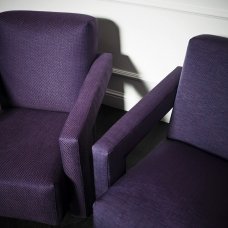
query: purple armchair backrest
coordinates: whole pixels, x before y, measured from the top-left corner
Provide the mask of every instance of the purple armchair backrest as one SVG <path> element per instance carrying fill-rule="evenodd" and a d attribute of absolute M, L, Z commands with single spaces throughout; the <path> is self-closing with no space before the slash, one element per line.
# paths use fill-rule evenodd
<path fill-rule="evenodd" d="M 5 12 L 0 14 L 0 67 L 1 79 L 7 92 L 7 95 L 10 101 L 10 105 L 14 106 L 55 111 L 70 111 L 76 99 L 82 84 L 97 53 L 97 32 L 95 18 L 89 16 L 66 13 L 20 11 Z"/>
<path fill-rule="evenodd" d="M 228 39 L 209 35 L 201 35 L 190 40 L 184 64 L 178 89 L 171 121 L 169 136 L 170 138 L 182 141 L 212 153 L 222 157 L 228 159 Z"/>

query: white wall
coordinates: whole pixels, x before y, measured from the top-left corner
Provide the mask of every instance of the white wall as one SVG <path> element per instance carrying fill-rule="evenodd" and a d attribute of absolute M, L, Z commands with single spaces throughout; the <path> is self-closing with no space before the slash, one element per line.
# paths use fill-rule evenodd
<path fill-rule="evenodd" d="M 182 65 L 188 41 L 192 37 L 199 34 L 214 34 L 228 37 L 228 0 L 115 0 L 45 0 L 0 0 L 0 11 L 11 10 L 37 10 L 52 11 L 73 12 L 89 14 L 97 17 L 100 31 L 100 51 L 112 52 L 114 56 L 114 73 L 109 86 L 106 98 L 104 102 L 117 107 L 123 108 L 127 110 L 139 100 L 146 92 L 152 88 L 172 70 L 178 65 Z"/>

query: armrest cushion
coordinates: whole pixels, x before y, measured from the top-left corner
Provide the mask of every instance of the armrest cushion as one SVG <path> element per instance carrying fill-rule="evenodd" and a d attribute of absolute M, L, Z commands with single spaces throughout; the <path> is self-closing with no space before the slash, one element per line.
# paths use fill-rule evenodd
<path fill-rule="evenodd" d="M 69 115 L 60 136 L 59 141 L 64 171 L 73 183 L 75 187 L 75 205 L 79 206 L 80 214 L 82 215 L 86 215 L 91 212 L 87 209 L 91 208 L 94 198 L 94 185 L 92 167 L 92 151 L 91 151 L 93 140 L 93 128 L 99 108 L 102 102 L 112 71 L 112 55 L 106 53 L 98 57 L 93 64 L 84 82 L 79 95 L 74 106 Z M 76 207 L 75 210 L 79 210 Z"/>
<path fill-rule="evenodd" d="M 96 197 L 98 197 L 104 193 L 125 171 L 126 167 L 126 161 L 125 157 L 148 132 L 173 106 L 180 75 L 181 73 L 181 67 L 178 67 L 172 72 L 138 103 L 116 123 L 106 133 L 93 147 L 93 153 L 94 173 L 96 193 Z"/>

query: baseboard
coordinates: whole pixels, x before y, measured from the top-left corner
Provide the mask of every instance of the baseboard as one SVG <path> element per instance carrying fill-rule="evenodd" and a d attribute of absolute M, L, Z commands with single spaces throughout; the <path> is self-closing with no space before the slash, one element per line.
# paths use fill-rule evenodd
<path fill-rule="evenodd" d="M 111 83 L 106 91 L 105 97 L 103 101 L 104 104 L 127 111 L 130 109 L 128 108 L 134 105 L 134 103 L 138 103 L 138 100 L 133 101 L 129 99 L 124 92 L 113 89 Z M 112 82 L 116 81 L 118 83 L 120 79 L 122 81 L 120 82 L 128 80 L 127 81 L 131 82 L 131 84 L 143 84 L 147 83 L 148 85 L 148 81 L 143 80 L 138 73 L 131 72 L 124 70 L 116 68 L 113 68 L 112 73 L 113 71 L 112 78 Z"/>
<path fill-rule="evenodd" d="M 104 96 L 103 104 L 116 108 L 127 111 L 129 111 L 131 107 L 132 107 L 139 101 L 137 100 L 133 100 L 135 101 L 130 100 L 123 92 L 115 90 L 108 88 L 106 91 L 105 98 Z M 144 84 L 149 82 L 144 80 L 137 74 L 132 72 L 130 72 L 119 69 L 114 68 L 112 77 L 115 79 L 117 76 L 122 78 L 131 80 L 132 83 L 140 83 Z M 171 111 L 161 120 L 168 123 L 170 121 Z"/>
<path fill-rule="evenodd" d="M 121 93 L 121 92 L 109 89 L 107 89 L 106 92 L 103 102 L 103 104 L 116 108 L 123 110 L 125 110 L 125 109 L 124 105 L 126 101 L 123 93 Z"/>

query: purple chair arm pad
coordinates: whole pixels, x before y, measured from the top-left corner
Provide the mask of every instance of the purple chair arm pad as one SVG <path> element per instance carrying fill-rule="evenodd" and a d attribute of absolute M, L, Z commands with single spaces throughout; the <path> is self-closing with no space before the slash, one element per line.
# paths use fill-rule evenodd
<path fill-rule="evenodd" d="M 92 167 L 92 151 L 91 151 L 93 140 L 93 129 L 99 108 L 102 102 L 112 71 L 112 54 L 105 53 L 98 57 L 93 64 L 83 84 L 78 97 L 74 106 L 69 114 L 62 131 L 59 140 L 64 171 L 73 183 L 75 187 L 75 204 L 79 204 L 81 215 L 88 215 L 88 208 L 91 208 L 94 198 L 94 185 Z M 89 196 L 88 199 L 84 197 Z"/>
<path fill-rule="evenodd" d="M 94 172 L 96 195 L 97 198 L 103 194 L 116 180 L 124 174 L 126 167 L 126 163 L 125 159 L 127 155 L 148 132 L 173 106 L 180 75 L 182 67 L 178 67 L 173 71 L 139 102 L 116 123 L 110 128 L 102 138 L 95 143 L 92 149 L 93 153 L 93 158 Z"/>

